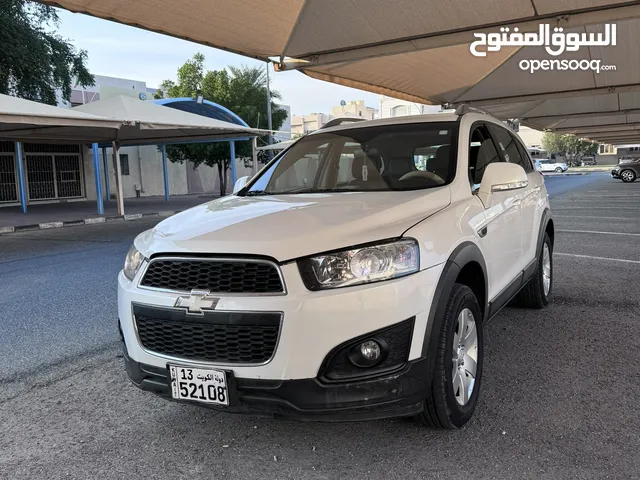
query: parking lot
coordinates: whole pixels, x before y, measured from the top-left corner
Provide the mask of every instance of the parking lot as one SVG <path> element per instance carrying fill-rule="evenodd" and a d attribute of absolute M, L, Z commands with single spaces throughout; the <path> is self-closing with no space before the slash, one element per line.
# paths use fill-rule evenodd
<path fill-rule="evenodd" d="M 153 226 L 158 218 L 0 236 L 0 420 L 0 478 L 233 478 L 237 479 L 288 478 L 319 479 L 330 478 L 638 478 L 640 474 L 640 372 L 638 330 L 640 323 L 640 181 L 626 185 L 603 174 L 547 177 L 556 228 L 553 304 L 543 311 L 506 308 L 486 328 L 486 352 L 480 402 L 472 421 L 460 431 L 433 431 L 406 420 L 337 424 L 307 423 L 220 414 L 208 410 L 164 401 L 130 386 L 120 358 L 116 329 L 116 276 L 135 234 Z"/>

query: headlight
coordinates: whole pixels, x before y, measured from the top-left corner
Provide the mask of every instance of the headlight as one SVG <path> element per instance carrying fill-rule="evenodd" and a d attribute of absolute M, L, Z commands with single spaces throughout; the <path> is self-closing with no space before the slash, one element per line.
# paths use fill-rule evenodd
<path fill-rule="evenodd" d="M 417 242 L 413 239 L 403 239 L 403 240 L 388 242 L 336 252 L 329 253 L 301 260 L 298 264 L 304 283 L 309 290 L 316 290 L 356 285 L 386 280 L 410 274 L 419 271 L 419 248 Z"/>
<path fill-rule="evenodd" d="M 133 280 L 142 263 L 146 258 L 132 245 L 126 256 L 123 270 L 124 274 L 129 280 Z"/>

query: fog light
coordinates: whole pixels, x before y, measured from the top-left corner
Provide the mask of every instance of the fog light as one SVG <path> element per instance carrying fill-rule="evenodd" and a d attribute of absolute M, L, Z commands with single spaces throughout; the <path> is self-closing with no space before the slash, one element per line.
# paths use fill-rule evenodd
<path fill-rule="evenodd" d="M 365 368 L 374 366 L 383 361 L 386 356 L 388 349 L 386 342 L 380 340 L 369 339 L 352 347 L 348 355 L 350 362 L 357 367 Z"/>
<path fill-rule="evenodd" d="M 360 353 L 364 359 L 369 362 L 373 362 L 378 360 L 381 354 L 381 347 L 375 340 L 369 340 L 362 343 L 359 347 Z"/>

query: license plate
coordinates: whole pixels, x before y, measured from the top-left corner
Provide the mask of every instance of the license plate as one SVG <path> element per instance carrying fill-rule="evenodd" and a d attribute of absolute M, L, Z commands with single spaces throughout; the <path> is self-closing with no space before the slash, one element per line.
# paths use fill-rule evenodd
<path fill-rule="evenodd" d="M 188 367 L 173 365 L 169 365 L 171 381 L 172 397 L 179 400 L 186 400 L 204 403 L 224 405 L 229 405 L 227 381 L 225 372 L 220 370 L 206 369 Z"/>

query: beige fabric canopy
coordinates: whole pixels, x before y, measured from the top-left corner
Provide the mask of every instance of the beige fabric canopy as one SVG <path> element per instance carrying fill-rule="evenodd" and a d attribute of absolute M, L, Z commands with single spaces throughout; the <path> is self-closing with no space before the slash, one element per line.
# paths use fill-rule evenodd
<path fill-rule="evenodd" d="M 214 140 L 218 138 L 229 139 L 268 134 L 265 131 L 251 128 L 198 115 L 144 101 L 131 97 L 121 95 L 75 107 L 71 110 L 118 120 L 123 123 L 123 127 L 118 133 L 116 140 L 122 145 L 131 145 L 184 142 L 196 140 Z"/>
<path fill-rule="evenodd" d="M 534 128 L 569 129 L 582 135 L 581 128 L 625 126 L 635 131 L 636 118 L 627 112 L 640 108 L 635 101 L 635 92 L 640 91 L 640 50 L 637 46 L 640 29 L 640 1 L 597 0 L 360 0 L 237 0 L 230 2 L 219 0 L 142 0 L 126 3 L 116 0 L 57 0 L 46 3 L 220 48 L 263 60 L 272 59 L 279 69 L 299 69 L 311 77 L 404 99 L 430 104 L 474 103 L 502 118 L 517 118 Z M 522 32 L 536 32 L 541 22 L 564 28 L 566 33 L 601 33 L 607 24 L 617 24 L 617 46 L 586 46 L 553 58 L 541 47 L 504 47 L 481 58 L 471 55 L 469 48 L 474 39 L 473 33 L 496 32 L 503 26 L 518 26 Z M 539 71 L 533 74 L 519 68 L 520 60 L 561 59 L 600 59 L 602 65 L 616 65 L 616 71 Z M 609 138 L 606 130 L 588 132 L 590 137 L 599 140 Z"/>
<path fill-rule="evenodd" d="M 0 138 L 22 141 L 35 141 L 39 140 L 56 141 L 93 142 L 112 141 L 116 136 L 117 130 L 121 125 L 120 121 L 101 117 L 69 109 L 56 107 L 36 102 L 5 95 L 0 95 Z"/>

